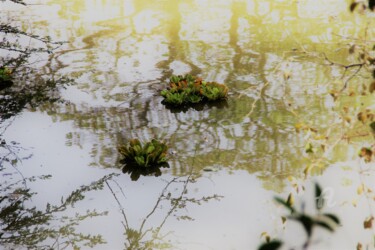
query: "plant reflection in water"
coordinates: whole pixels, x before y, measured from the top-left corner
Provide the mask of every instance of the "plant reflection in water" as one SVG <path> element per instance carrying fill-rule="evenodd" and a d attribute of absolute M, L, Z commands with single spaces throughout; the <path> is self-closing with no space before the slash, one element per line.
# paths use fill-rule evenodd
<path fill-rule="evenodd" d="M 88 185 L 84 185 L 73 191 L 65 198 L 62 197 L 60 203 L 54 205 L 47 203 L 44 209 L 40 209 L 30 204 L 32 197 L 37 194 L 27 187 L 28 182 L 42 181 L 50 178 L 52 176 L 48 175 L 26 178 L 16 181 L 12 181 L 12 176 L 7 174 L 8 179 L 0 183 L 0 245 L 12 249 L 20 247 L 25 247 L 28 249 L 60 249 L 71 248 L 78 249 L 81 247 L 93 247 L 99 244 L 104 244 L 105 242 L 101 235 L 94 235 L 81 233 L 76 231 L 78 224 L 89 218 L 106 215 L 108 212 L 98 212 L 95 210 L 89 210 L 82 214 L 77 213 L 73 216 L 68 216 L 62 214 L 84 199 L 87 192 L 102 189 L 104 182 L 112 178 L 114 175 L 107 175 L 96 181 Z M 1 173 L 5 169 L 2 166 Z M 2 157 L 2 164 L 4 159 Z"/>
<path fill-rule="evenodd" d="M 165 225 L 168 219 L 173 216 L 178 220 L 194 220 L 190 216 L 177 214 L 179 210 L 186 209 L 189 204 L 201 205 L 212 200 L 219 200 L 224 197 L 216 194 L 199 198 L 189 197 L 188 194 L 188 186 L 196 182 L 196 178 L 191 174 L 189 176 L 183 177 L 175 177 L 168 181 L 166 183 L 150 212 L 145 216 L 138 228 L 129 224 L 129 214 L 127 214 L 124 207 L 112 186 L 110 184 L 110 180 L 105 181 L 121 211 L 122 219 L 122 223 L 124 230 L 125 238 L 125 249 L 129 250 L 138 249 L 161 249 L 172 248 L 174 247 L 167 238 L 170 233 L 162 233 L 162 229 Z M 148 229 L 146 225 L 150 219 L 154 220 L 158 215 L 152 216 L 158 212 L 162 212 L 163 216 L 159 217 L 160 219 L 159 223 L 152 222 L 152 225 Z"/>

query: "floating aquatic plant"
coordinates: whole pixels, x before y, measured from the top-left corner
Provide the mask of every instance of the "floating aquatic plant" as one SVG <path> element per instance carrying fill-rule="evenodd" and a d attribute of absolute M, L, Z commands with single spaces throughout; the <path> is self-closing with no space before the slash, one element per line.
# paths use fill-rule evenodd
<path fill-rule="evenodd" d="M 120 146 L 118 149 L 120 153 L 124 158 L 120 162 L 124 164 L 123 171 L 125 173 L 130 173 L 132 180 L 137 180 L 140 175 L 148 175 L 153 174 L 157 176 L 161 175 L 160 167 L 169 167 L 167 160 L 167 154 L 168 146 L 164 143 L 156 139 L 152 139 L 151 141 L 144 143 L 144 145 L 137 139 L 132 139 L 127 146 L 125 145 Z"/>
<path fill-rule="evenodd" d="M 144 145 L 137 139 L 131 139 L 128 146 L 123 145 L 118 148 L 119 152 L 124 158 L 123 163 L 136 165 L 144 168 L 158 166 L 167 163 L 167 152 L 168 148 L 166 144 L 156 139 L 152 139 L 151 141 L 144 144 Z"/>
<path fill-rule="evenodd" d="M 188 74 L 184 76 L 178 75 L 180 76 L 173 75 L 170 79 L 169 87 L 161 91 L 161 94 L 164 98 L 163 102 L 168 105 L 179 106 L 192 104 L 196 104 L 209 101 L 208 102 L 226 99 L 228 92 L 228 88 L 223 84 L 218 83 L 214 82 L 207 82 L 200 78 Z"/>

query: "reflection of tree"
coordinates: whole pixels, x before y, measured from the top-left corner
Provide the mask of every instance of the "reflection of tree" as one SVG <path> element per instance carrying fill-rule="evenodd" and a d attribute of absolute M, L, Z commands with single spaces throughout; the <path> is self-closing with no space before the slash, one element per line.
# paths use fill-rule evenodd
<path fill-rule="evenodd" d="M 11 78 L 5 86 L 3 81 L 0 81 L 0 123 L 9 118 L 18 114 L 27 106 L 34 108 L 46 102 L 56 102 L 59 98 L 58 91 L 59 87 L 66 85 L 69 81 L 65 79 L 52 77 L 42 76 L 39 69 L 34 67 L 41 61 L 36 61 L 35 57 L 49 54 L 60 46 L 62 42 L 54 42 L 48 37 L 44 37 L 33 34 L 15 26 L 7 23 L 0 22 L 0 32 L 2 39 L 0 42 L 0 51 L 2 55 L 0 58 L 0 68 L 7 69 Z M 26 4 L 22 1 L 18 1 L 11 0 L 16 4 L 20 4 L 21 8 Z"/>
<path fill-rule="evenodd" d="M 57 113 L 65 120 L 74 120 L 78 127 L 91 129 L 101 134 L 98 142 L 93 145 L 92 155 L 96 158 L 95 164 L 106 166 L 113 166 L 115 152 L 104 141 L 111 141 L 114 145 L 125 138 L 138 137 L 150 137 L 156 127 L 164 132 L 171 138 L 176 150 L 182 155 L 189 155 L 194 147 L 187 141 L 183 142 L 187 134 L 197 139 L 207 137 L 212 144 L 200 152 L 203 158 L 211 153 L 217 154 L 211 150 L 219 148 L 223 165 L 228 165 L 226 159 L 233 159 L 236 154 L 243 152 L 243 156 L 247 155 L 269 158 L 274 156 L 267 147 L 267 139 L 272 140 L 274 135 L 279 133 L 279 127 L 272 124 L 273 133 L 269 132 L 270 126 L 243 122 L 248 112 L 248 108 L 253 99 L 245 96 L 240 99 L 232 100 L 227 110 L 220 111 L 216 109 L 212 111 L 203 110 L 201 113 L 191 112 L 184 114 L 171 114 L 161 106 L 158 99 L 152 100 L 144 97 L 156 92 L 151 92 L 149 86 L 160 83 L 155 81 L 130 84 L 128 95 L 121 97 L 129 108 L 90 108 L 73 104 Z M 174 2 L 172 7 L 168 7 L 170 11 L 167 19 L 158 21 L 163 22 L 163 33 L 168 41 L 168 55 L 166 60 L 156 61 L 158 68 L 164 71 L 161 80 L 166 78 L 170 73 L 165 74 L 170 68 L 170 64 L 178 60 L 190 66 L 192 70 L 198 72 L 190 62 L 192 58 L 207 70 L 217 66 L 225 71 L 232 71 L 227 80 L 232 86 L 232 91 L 236 92 L 249 85 L 242 82 L 239 86 L 235 80 L 239 75 L 252 74 L 255 69 L 259 72 L 264 72 L 267 58 L 262 53 L 259 57 L 253 53 L 246 53 L 246 49 L 241 47 L 242 41 L 238 40 L 238 20 L 246 15 L 246 8 L 241 4 L 234 4 L 230 31 L 230 42 L 219 48 L 214 44 L 209 44 L 195 41 L 200 38 L 194 37 L 181 39 L 181 24 L 190 19 L 178 2 Z M 131 38 L 135 36 L 142 40 L 144 35 L 135 33 L 132 37 L 126 36 L 116 43 L 117 54 L 113 55 L 116 62 L 127 52 L 132 59 L 141 48 L 133 45 Z M 216 48 L 224 54 L 233 55 L 233 62 L 224 57 L 224 62 L 209 57 Z M 111 36 L 96 33 L 95 46 L 102 40 L 111 40 L 121 34 L 114 35 L 118 29 L 113 29 Z M 79 143 L 83 138 L 78 131 L 69 135 L 69 143 Z M 247 67 L 243 60 L 244 56 L 259 62 L 257 67 Z M 264 132 L 258 137 L 249 136 L 244 133 L 251 130 L 257 129 Z M 136 13 L 142 11 L 145 3 L 136 1 L 135 6 Z M 262 112 L 267 103 L 263 99 L 262 106 L 258 106 L 255 113 Z M 118 86 L 107 81 L 105 88 L 110 90 Z M 254 171 L 259 170 L 259 166 L 269 162 L 254 163 Z M 225 119 L 232 120 L 229 126 L 219 121 Z M 173 170 L 175 174 L 184 174 L 184 169 Z M 249 169 L 246 164 L 240 165 L 238 164 L 234 167 Z M 254 150 L 245 144 L 255 144 L 258 148 Z M 282 135 L 282 139 L 275 144 L 282 144 L 286 137 Z M 233 134 L 233 129 L 240 130 L 239 133 L 244 135 Z M 91 83 L 89 89 L 95 89 L 97 84 Z M 130 44 L 127 51 L 123 49 L 125 43 Z M 124 29 L 134 30 L 134 28 L 124 25 Z M 159 128 L 163 124 L 168 124 L 168 128 Z M 164 40 L 155 36 L 155 44 L 159 40 Z M 201 130 L 196 129 L 199 124 L 203 124 Z M 264 73 L 259 81 L 265 81 Z M 205 165 L 213 163 L 203 162 L 202 169 Z M 276 106 L 267 109 L 277 110 Z M 251 164 L 253 158 L 247 157 Z M 233 49 L 236 53 L 227 53 Z M 197 55 L 204 55 L 197 58 L 193 58 Z M 277 160 L 281 162 L 281 155 Z M 179 162 L 179 166 L 186 164 Z M 153 33 L 147 36 L 154 37 Z M 206 119 L 208 114 L 211 119 Z M 107 71 L 102 75 L 108 75 Z M 121 96 L 115 95 L 115 99 Z M 218 124 L 214 120 L 219 120 Z"/>
<path fill-rule="evenodd" d="M 186 208 L 190 204 L 200 205 L 211 200 L 218 200 L 223 197 L 218 195 L 206 196 L 200 198 L 188 197 L 188 185 L 195 182 L 195 178 L 191 175 L 184 177 L 176 177 L 167 182 L 151 210 L 142 221 L 138 229 L 136 229 L 129 224 L 125 209 L 107 180 L 106 183 L 112 194 L 120 207 L 123 218 L 122 225 L 123 223 L 125 238 L 126 236 L 125 248 L 129 250 L 136 249 L 136 250 L 145 249 L 159 249 L 172 248 L 171 243 L 166 240 L 168 233 L 162 235 L 162 228 L 170 217 L 174 215 L 179 220 L 192 220 L 192 218 L 187 215 L 177 215 L 178 211 Z M 156 224 L 159 226 L 147 228 L 148 220 L 159 210 L 163 211 L 166 214 L 161 219 L 160 223 Z"/>
<path fill-rule="evenodd" d="M 27 205 L 35 194 L 30 189 L 25 186 L 25 182 L 43 181 L 51 176 L 31 177 L 21 181 L 11 182 L 5 181 L 0 184 L 0 220 L 1 224 L 0 231 L 0 243 L 2 246 L 17 247 L 26 247 L 29 249 L 64 249 L 68 247 L 73 248 L 78 248 L 83 246 L 92 247 L 96 245 L 106 243 L 100 235 L 87 235 L 76 231 L 76 226 L 81 222 L 89 218 L 106 214 L 106 212 L 98 212 L 94 210 L 90 210 L 83 214 L 77 214 L 73 217 L 65 216 L 60 214 L 72 207 L 85 198 L 85 193 L 97 190 L 102 189 L 104 182 L 112 178 L 112 175 L 103 177 L 99 180 L 87 185 L 82 186 L 74 191 L 65 198 L 61 198 L 61 204 L 54 205 L 47 203 L 45 209 L 39 209 Z"/>
<path fill-rule="evenodd" d="M 90 131 L 90 140 L 94 140 L 91 152 L 93 159 L 92 165 L 108 167 L 113 167 L 117 161 L 116 145 L 131 138 L 149 139 L 163 133 L 178 156 L 170 162 L 173 175 L 183 175 L 187 173 L 186 167 L 195 156 L 198 162 L 196 170 L 216 164 L 232 170 L 244 169 L 252 173 L 261 171 L 263 177 L 273 173 L 280 176 L 280 183 L 286 175 L 299 173 L 303 149 L 303 139 L 294 132 L 294 126 L 300 119 L 315 120 L 320 116 L 323 127 L 333 119 L 332 111 L 325 106 L 325 96 L 320 92 L 311 93 L 311 85 L 306 87 L 305 83 L 318 85 L 323 78 L 325 82 L 332 75 L 318 62 L 288 62 L 283 54 L 284 50 L 300 49 L 298 41 L 303 38 L 304 45 L 313 48 L 320 46 L 310 37 L 325 37 L 328 25 L 338 32 L 342 27 L 325 21 L 318 30 L 310 17 L 301 16 L 300 12 L 304 10 L 304 3 L 289 5 L 273 1 L 238 1 L 215 6 L 208 4 L 201 6 L 195 1 L 174 1 L 166 6 L 160 2 L 142 1 L 130 1 L 135 10 L 129 15 L 120 14 L 116 18 L 89 25 L 81 34 L 74 34 L 85 43 L 73 43 L 71 51 L 62 51 L 51 61 L 51 65 L 59 65 L 59 70 L 72 72 L 78 76 L 79 88 L 93 97 L 105 102 L 98 105 L 73 103 L 63 106 L 46 107 L 46 111 L 54 110 L 54 119 L 74 121 L 76 129 L 67 135 L 67 145 L 85 145 L 86 132 Z M 159 84 L 171 75 L 172 64 L 179 61 L 189 70 L 211 80 L 215 79 L 228 85 L 231 90 L 227 109 L 210 108 L 199 111 L 189 110 L 184 113 L 172 113 L 160 104 L 161 98 L 155 97 Z M 160 23 L 155 29 L 150 31 L 136 31 L 135 18 L 148 12 L 153 17 L 146 20 Z M 210 14 L 213 8 L 217 13 L 218 22 L 225 25 L 197 32 L 189 30 L 190 24 L 200 28 L 212 21 Z M 281 70 L 288 65 L 297 69 L 289 82 L 284 82 Z M 104 5 L 115 4 L 122 10 L 126 8 L 123 1 L 106 1 Z M 199 152 L 194 156 L 195 141 L 205 141 Z M 76 15 L 82 7 L 85 12 L 90 6 L 83 7 L 78 5 L 73 8 Z M 82 56 L 77 63 L 71 60 L 76 55 Z M 295 36 L 287 36 L 286 32 L 296 30 Z M 249 115 L 252 104 L 256 101 L 253 112 Z M 296 17 L 300 17 L 299 22 L 290 21 Z M 72 27 L 78 21 L 72 17 Z M 335 58 L 340 58 L 344 54 L 338 53 Z M 70 19 L 64 13 L 61 18 Z M 312 107 L 306 113 L 306 106 Z M 325 49 L 333 44 L 326 44 Z M 262 88 L 267 81 L 267 88 Z M 90 72 L 94 67 L 96 72 Z"/>
<path fill-rule="evenodd" d="M 36 108 L 42 104 L 48 102 L 55 102 L 59 100 L 58 91 L 59 86 L 64 85 L 69 81 L 62 79 L 56 80 L 48 80 L 46 81 L 41 78 L 34 78 L 32 83 L 25 85 L 25 82 L 19 82 L 10 87 L 0 91 L 0 122 L 18 114 L 26 107 Z"/>

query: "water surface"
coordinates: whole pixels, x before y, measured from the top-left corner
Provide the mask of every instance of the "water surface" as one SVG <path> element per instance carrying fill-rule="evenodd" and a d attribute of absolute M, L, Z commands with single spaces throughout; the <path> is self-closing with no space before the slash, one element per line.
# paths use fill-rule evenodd
<path fill-rule="evenodd" d="M 6 138 L 19 142 L 25 150 L 21 154 L 32 154 L 31 158 L 23 161 L 19 168 L 25 176 L 52 174 L 51 180 L 29 184 L 39 195 L 32 201 L 42 207 L 47 202 L 55 202 L 75 188 L 113 172 L 121 174 L 117 146 L 132 138 L 147 140 L 157 136 L 166 141 L 171 149 L 170 168 L 164 169 L 161 177 L 141 176 L 138 181 L 132 181 L 128 175 L 120 175 L 108 182 L 114 193 L 107 187 L 90 195 L 73 211 L 84 211 L 89 208 L 109 212 L 107 216 L 98 217 L 81 224 L 79 228 L 85 232 L 102 234 L 108 244 L 95 246 L 99 249 L 122 249 L 130 234 L 124 234 L 128 228 L 138 229 L 146 217 L 145 230 L 163 225 L 162 230 L 174 248 L 187 249 L 254 249 L 259 245 L 261 232 L 267 231 L 279 237 L 284 235 L 280 219 L 284 211 L 272 204 L 272 197 L 277 193 L 288 194 L 292 188 L 287 176 L 302 178 L 304 169 L 312 159 L 305 152 L 305 134 L 296 132 L 296 123 L 306 123 L 323 132 L 338 121 L 340 105 L 345 106 L 345 101 L 337 104 L 329 93 L 333 89 L 341 89 L 343 68 L 327 66 L 322 57 L 323 51 L 333 62 L 348 63 L 348 36 L 362 36 L 367 18 L 349 13 L 346 2 L 330 1 L 218 1 L 196 0 L 168 1 L 128 0 L 84 1 L 62 1 L 45 1 L 26 7 L 5 6 L 6 14 L 19 20 L 25 27 L 32 26 L 34 32 L 69 42 L 47 59 L 42 71 L 48 74 L 63 75 L 73 78 L 76 83 L 60 93 L 67 102 L 60 104 L 47 104 L 34 111 L 24 111 L 6 131 Z M 172 74 L 195 74 L 207 80 L 226 83 L 230 90 L 226 105 L 214 107 L 205 106 L 202 110 L 189 109 L 179 112 L 167 109 L 158 93 L 165 85 Z M 170 210 L 168 200 L 158 204 L 156 212 L 148 217 L 167 183 L 177 177 L 187 183 L 192 173 L 195 181 L 187 186 L 184 195 L 196 199 L 206 196 L 221 196 L 199 205 L 189 201 L 185 206 L 178 208 L 163 222 Z M 348 238 L 348 230 L 365 207 L 359 204 L 355 214 L 348 218 L 348 226 L 337 234 L 337 241 L 322 244 L 322 249 L 353 249 L 360 238 L 368 236 L 358 231 Z M 344 190 L 339 176 L 343 171 L 339 163 L 325 172 L 321 169 L 314 172 L 325 183 L 334 187 L 339 201 Z M 356 159 L 358 145 L 346 144 L 326 154 L 329 160 L 324 166 L 337 161 L 348 162 Z M 362 103 L 374 103 L 370 95 L 347 100 L 356 108 Z M 178 198 L 184 183 L 177 182 L 169 186 L 171 194 Z M 124 207 L 129 227 L 123 226 L 124 217 L 120 210 L 119 203 Z M 340 206 L 341 214 L 352 213 L 350 209 Z M 353 91 L 358 91 L 359 85 L 349 85 Z M 299 238 L 291 232 L 284 237 Z M 152 239 L 151 234 L 147 234 L 143 240 Z M 339 133 L 339 127 L 333 127 L 334 133 Z M 360 74 L 355 80 L 363 81 Z"/>

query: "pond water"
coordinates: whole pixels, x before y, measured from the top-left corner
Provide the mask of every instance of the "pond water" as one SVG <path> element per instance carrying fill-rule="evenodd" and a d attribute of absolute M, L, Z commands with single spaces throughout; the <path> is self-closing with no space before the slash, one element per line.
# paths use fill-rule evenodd
<path fill-rule="evenodd" d="M 43 209 L 46 203 L 54 204 L 82 185 L 87 185 L 111 173 L 118 174 L 107 181 L 102 189 L 89 192 L 81 202 L 63 212 L 67 217 L 92 209 L 109 214 L 84 219 L 76 226 L 79 232 L 102 235 L 106 243 L 96 245 L 94 249 L 122 249 L 140 233 L 139 245 L 128 249 L 141 249 L 145 242 L 167 242 L 171 249 L 255 249 L 260 244 L 262 231 L 298 244 L 304 237 L 303 229 L 289 225 L 285 231 L 280 217 L 286 212 L 274 204 L 272 198 L 276 195 L 287 196 L 293 189 L 294 181 L 306 187 L 306 191 L 295 195 L 301 200 L 311 201 L 311 184 L 316 180 L 333 191 L 335 205 L 330 209 L 341 216 L 343 226 L 333 235 L 322 232 L 317 239 L 317 249 L 354 249 L 359 241 L 373 249 L 372 233 L 363 229 L 363 221 L 369 213 L 367 200 L 356 196 L 359 183 L 357 151 L 373 141 L 369 134 L 351 143 L 341 141 L 322 154 L 321 168 L 317 168 L 305 179 L 304 171 L 311 162 L 311 155 L 306 153 L 307 132 L 296 129 L 296 124 L 305 124 L 338 139 L 342 129 L 342 108 L 349 105 L 353 113 L 364 107 L 375 108 L 372 95 L 347 96 L 335 101 L 330 92 L 342 89 L 344 68 L 327 65 L 323 52 L 332 61 L 348 65 L 352 61 L 348 51 L 352 41 L 346 37 L 363 37 L 369 17 L 348 12 L 349 1 L 217 0 L 128 0 L 52 1 L 36 1 L 26 7 L 0 2 L 3 18 L 8 18 L 37 34 L 51 36 L 54 41 L 69 41 L 43 61 L 42 74 L 71 77 L 75 83 L 60 91 L 64 103 L 45 104 L 34 110 L 26 110 L 14 119 L 3 135 L 6 140 L 20 143 L 18 169 L 26 177 L 51 174 L 51 179 L 31 182 L 26 185 L 36 194 L 31 204 Z M 225 83 L 230 89 L 227 104 L 179 111 L 166 109 L 159 94 L 172 74 L 195 74 L 207 80 Z M 162 169 L 162 176 L 141 176 L 135 181 L 121 171 L 117 146 L 133 138 L 148 140 L 155 137 L 163 139 L 170 148 L 169 168 Z M 363 83 L 370 81 L 365 71 L 355 76 L 347 91 L 359 92 Z M 20 178 L 11 167 L 1 178 Z M 151 232 L 159 227 L 161 239 L 156 239 Z M 58 227 L 59 221 L 52 221 L 50 227 Z M 368 29 L 368 36 L 374 36 L 373 30 Z M 371 187 L 371 174 L 367 184 Z"/>

